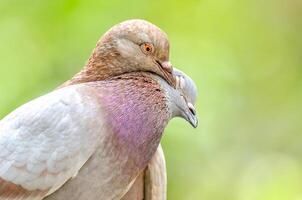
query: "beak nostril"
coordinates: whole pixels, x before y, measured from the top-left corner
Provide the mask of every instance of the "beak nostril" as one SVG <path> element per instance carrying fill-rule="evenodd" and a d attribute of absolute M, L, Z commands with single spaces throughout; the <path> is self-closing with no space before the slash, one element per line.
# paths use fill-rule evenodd
<path fill-rule="evenodd" d="M 190 108 L 189 107 L 190 112 L 195 116 L 196 115 L 196 111 L 194 109 Z"/>
<path fill-rule="evenodd" d="M 188 103 L 188 106 L 191 113 L 195 116 L 196 116 L 196 110 L 192 104 L 190 103 Z"/>

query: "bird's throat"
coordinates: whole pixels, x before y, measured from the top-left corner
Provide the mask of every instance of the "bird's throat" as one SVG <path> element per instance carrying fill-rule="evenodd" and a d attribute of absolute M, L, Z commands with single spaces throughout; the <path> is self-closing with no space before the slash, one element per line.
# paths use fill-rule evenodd
<path fill-rule="evenodd" d="M 150 77 L 135 75 L 140 73 L 133 73 L 134 75 L 125 75 L 118 77 L 110 81 L 103 81 L 102 90 L 107 90 L 106 95 L 101 97 L 102 105 L 104 105 L 104 110 L 106 110 L 106 119 L 108 124 L 111 128 L 116 141 L 116 145 L 132 156 L 133 161 L 140 167 L 144 167 L 152 157 L 158 146 L 164 129 L 167 124 L 170 117 L 167 107 L 165 94 L 158 82 Z"/>

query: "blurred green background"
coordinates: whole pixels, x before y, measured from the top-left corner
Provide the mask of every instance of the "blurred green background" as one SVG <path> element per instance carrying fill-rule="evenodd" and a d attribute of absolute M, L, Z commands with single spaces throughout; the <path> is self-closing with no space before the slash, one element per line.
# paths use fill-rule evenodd
<path fill-rule="evenodd" d="M 184 120 L 176 119 L 171 122 L 165 133 L 163 140 L 163 147 L 166 155 L 168 171 L 168 199 L 175 200 L 302 200 L 302 104 L 302 0 L 226 0 L 144 1 L 53 0 L 49 1 L 27 0 L 0 0 L 0 119 L 18 106 L 33 98 L 51 91 L 81 69 L 101 35 L 111 26 L 126 19 L 141 18 L 151 21 L 166 31 L 170 38 L 172 63 L 192 77 L 198 85 L 199 95 L 197 106 L 199 115 L 200 127 L 194 131 Z"/>

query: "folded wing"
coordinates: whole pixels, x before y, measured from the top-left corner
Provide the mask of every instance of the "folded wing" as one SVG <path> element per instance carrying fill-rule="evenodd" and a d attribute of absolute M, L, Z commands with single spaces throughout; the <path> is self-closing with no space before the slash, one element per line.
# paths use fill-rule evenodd
<path fill-rule="evenodd" d="M 95 99 L 88 95 L 83 94 L 88 91 L 81 85 L 68 87 L 55 91 L 30 102 L 17 109 L 6 117 L 0 123 L 0 199 L 41 199 L 55 191 L 78 172 L 95 150 L 98 143 L 105 128 L 104 121 L 102 117 L 102 111 Z"/>

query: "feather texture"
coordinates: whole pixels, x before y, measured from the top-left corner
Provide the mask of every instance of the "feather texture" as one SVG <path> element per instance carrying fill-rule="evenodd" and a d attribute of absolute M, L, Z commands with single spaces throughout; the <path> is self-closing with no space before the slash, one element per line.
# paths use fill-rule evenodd
<path fill-rule="evenodd" d="M 167 181 L 166 166 L 164 154 L 161 145 L 160 145 L 145 171 L 145 175 L 144 186 L 145 190 L 144 194 L 145 200 L 165 200 L 166 198 Z"/>
<path fill-rule="evenodd" d="M 65 89 L 59 90 L 39 98 L 26 104 L 10 114 L 0 122 L 0 152 L 6 152 L 1 154 L 0 159 L 0 177 L 6 181 L 20 186 L 29 191 L 48 191 L 49 194 L 56 190 L 70 178 L 75 175 L 88 159 L 94 151 L 101 135 L 92 128 L 96 126 L 99 127 L 100 132 L 105 131 L 104 121 L 102 118 L 102 110 L 95 100 L 81 95 L 81 91 L 85 87 L 71 87 Z M 4 189 L 1 190 L 0 196 Z"/>
<path fill-rule="evenodd" d="M 98 178 L 98 182 L 93 187 L 99 189 L 96 195 L 105 199 L 119 199 L 127 192 L 141 171 L 145 168 L 155 152 L 159 143 L 164 127 L 172 116 L 170 102 L 165 97 L 171 91 L 164 89 L 167 83 L 152 75 L 141 74 L 141 76 L 128 74 L 108 81 L 80 84 L 63 88 L 36 99 L 22 106 L 3 119 L 0 124 L 1 174 L 1 181 L 18 188 L 21 186 L 23 190 L 17 197 L 37 194 L 33 199 L 46 196 L 54 192 L 71 178 L 85 184 L 85 181 L 76 176 L 79 171 L 89 173 Z M 0 192 L 0 199 L 7 199 L 4 195 L 8 190 L 5 186 Z M 78 194 L 77 191 L 73 193 L 78 195 L 76 199 L 86 199 L 85 195 Z M 11 195 L 17 195 L 16 190 L 11 190 Z M 91 187 L 90 180 L 86 180 L 89 187 Z"/>
<path fill-rule="evenodd" d="M 167 176 L 165 158 L 161 145 L 160 144 L 155 154 L 145 170 L 141 173 L 136 181 L 127 193 L 122 200 L 143 200 L 141 199 L 150 200 L 165 200 L 167 197 Z M 196 104 L 197 92 L 197 88 L 194 82 L 190 77 L 180 70 L 174 68 L 173 74 L 176 78 L 176 88 L 181 91 L 187 100 L 192 104 Z M 143 196 L 142 198 L 141 191 L 143 191 Z"/>

